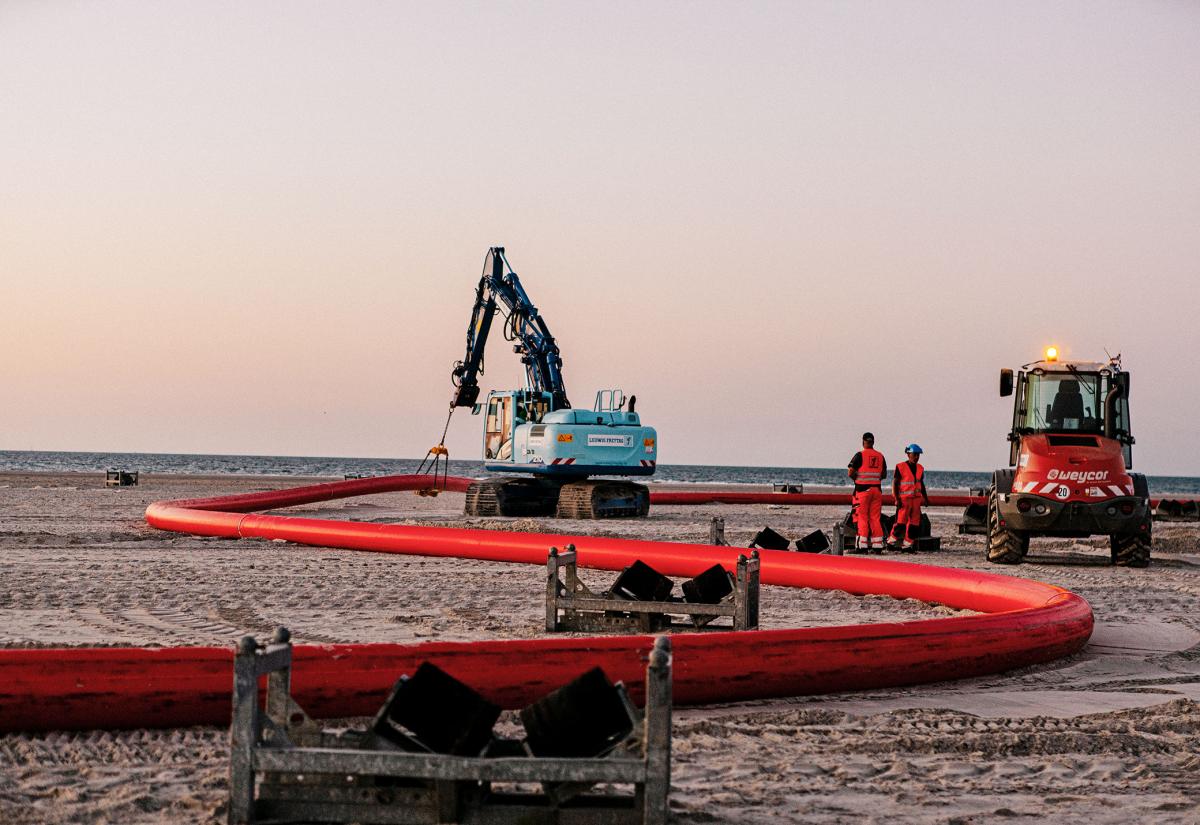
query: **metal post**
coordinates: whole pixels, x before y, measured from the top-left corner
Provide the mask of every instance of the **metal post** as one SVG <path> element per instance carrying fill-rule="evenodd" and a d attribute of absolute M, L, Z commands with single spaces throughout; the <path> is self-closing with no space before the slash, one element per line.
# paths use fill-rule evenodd
<path fill-rule="evenodd" d="M 723 517 L 712 517 L 710 525 L 710 544 L 717 546 L 728 546 L 724 534 L 725 521 Z"/>
<path fill-rule="evenodd" d="M 290 730 L 292 726 L 291 711 L 291 665 L 289 652 L 289 661 L 287 667 L 270 672 L 267 677 L 266 716 L 274 720 L 284 720 L 285 728 Z M 271 640 L 273 645 L 286 644 L 290 641 L 290 633 L 285 627 L 277 627 Z"/>
<path fill-rule="evenodd" d="M 748 560 L 744 553 L 737 556 L 735 583 L 736 590 L 735 597 L 735 611 L 733 619 L 734 631 L 747 629 L 749 617 L 748 612 L 749 605 L 748 596 L 748 578 L 747 574 Z"/>
<path fill-rule="evenodd" d="M 559 583 L 558 574 L 559 564 L 558 551 L 557 547 L 551 547 L 549 551 L 547 565 L 546 600 L 546 610 L 545 625 L 547 631 L 554 632 L 558 630 L 558 610 L 557 601 L 559 593 Z"/>
<path fill-rule="evenodd" d="M 258 646 L 253 636 L 243 636 L 239 642 L 234 662 L 233 714 L 231 727 L 230 798 L 228 820 L 231 825 L 241 825 L 254 822 L 255 779 L 253 769 L 253 752 L 259 733 L 259 717 L 256 658 Z"/>
<path fill-rule="evenodd" d="M 668 814 L 668 799 L 670 787 L 670 764 L 672 712 L 671 673 L 671 642 L 668 636 L 658 636 L 650 656 L 646 682 L 645 741 L 647 764 L 647 775 L 643 800 L 643 825 L 666 825 Z"/>
<path fill-rule="evenodd" d="M 753 550 L 747 568 L 747 578 L 745 599 L 747 604 L 746 615 L 746 629 L 757 629 L 759 625 L 760 579 L 760 555 L 758 550 Z"/>
<path fill-rule="evenodd" d="M 577 573 L 577 555 L 575 546 L 572 544 L 567 544 L 559 558 L 560 567 L 564 571 L 565 585 L 568 595 L 575 595 L 579 589 L 579 581 Z"/>
<path fill-rule="evenodd" d="M 434 781 L 434 790 L 436 817 L 439 825 L 452 825 L 460 821 L 458 788 L 461 783 L 453 781 Z"/>

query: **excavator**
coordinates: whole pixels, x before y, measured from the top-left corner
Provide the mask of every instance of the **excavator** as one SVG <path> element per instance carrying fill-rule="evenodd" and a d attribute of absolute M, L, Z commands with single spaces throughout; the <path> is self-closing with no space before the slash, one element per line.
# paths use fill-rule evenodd
<path fill-rule="evenodd" d="M 477 481 L 466 491 L 466 515 L 549 516 L 584 519 L 646 516 L 649 509 L 649 488 L 628 480 L 592 476 L 649 476 L 655 472 L 658 446 L 655 428 L 643 426 L 635 409 L 637 396 L 626 397 L 621 389 L 599 390 L 592 410 L 572 409 L 564 384 L 560 351 L 550 330 L 507 261 L 503 247 L 491 247 L 486 256 L 467 333 L 466 355 L 452 369 L 453 394 L 449 411 L 468 406 L 475 415 L 486 409 L 483 448 L 485 470 L 496 473 L 521 474 Z M 525 368 L 526 382 L 522 389 L 489 391 L 485 405 L 478 404 L 480 375 L 484 372 L 484 352 L 497 312 L 503 316 L 502 329 Z"/>

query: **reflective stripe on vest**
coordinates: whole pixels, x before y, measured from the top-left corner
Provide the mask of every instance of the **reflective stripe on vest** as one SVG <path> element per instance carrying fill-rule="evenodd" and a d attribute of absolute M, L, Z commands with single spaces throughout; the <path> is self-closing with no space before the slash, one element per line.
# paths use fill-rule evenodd
<path fill-rule="evenodd" d="M 897 470 L 900 475 L 900 498 L 913 498 L 921 495 L 921 484 L 923 477 L 923 465 L 915 464 L 915 476 L 911 462 L 906 461 L 899 463 Z"/>
<path fill-rule="evenodd" d="M 854 480 L 856 484 L 875 486 L 881 485 L 885 460 L 883 454 L 871 448 L 863 448 L 861 452 L 862 463 Z"/>

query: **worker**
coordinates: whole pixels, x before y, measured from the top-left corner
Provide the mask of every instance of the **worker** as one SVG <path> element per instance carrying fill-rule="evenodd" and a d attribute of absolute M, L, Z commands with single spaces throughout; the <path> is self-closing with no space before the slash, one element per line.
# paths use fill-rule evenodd
<path fill-rule="evenodd" d="M 868 550 L 883 551 L 884 536 L 880 514 L 882 502 L 881 484 L 886 474 L 886 460 L 883 454 L 874 449 L 874 436 L 870 431 L 862 434 L 862 450 L 854 455 L 848 466 L 848 475 L 854 482 L 854 494 L 853 499 L 856 518 L 856 550 Z"/>
<path fill-rule="evenodd" d="M 895 550 L 898 537 L 900 549 L 911 549 L 918 535 L 921 521 L 921 505 L 929 506 L 929 499 L 924 479 L 924 470 L 920 462 L 923 450 L 917 443 L 911 443 L 905 449 L 907 460 L 896 466 L 893 479 L 893 495 L 897 504 L 897 515 L 889 547 Z"/>

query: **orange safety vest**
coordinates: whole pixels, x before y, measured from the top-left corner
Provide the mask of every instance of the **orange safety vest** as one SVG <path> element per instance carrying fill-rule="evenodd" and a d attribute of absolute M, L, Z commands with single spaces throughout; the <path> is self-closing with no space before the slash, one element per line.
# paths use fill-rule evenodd
<path fill-rule="evenodd" d="M 880 486 L 882 482 L 883 472 L 885 461 L 883 454 L 872 448 L 863 448 L 861 452 L 862 463 L 858 469 L 854 480 L 857 485 Z"/>
<path fill-rule="evenodd" d="M 912 469 L 914 465 L 907 460 L 897 465 L 897 470 L 900 475 L 900 498 L 912 498 L 921 496 L 923 475 L 924 474 L 923 465 L 915 464 L 915 473 Z"/>

